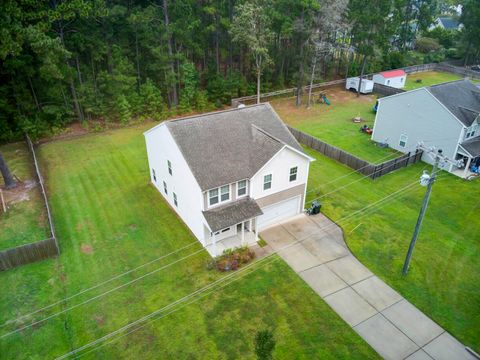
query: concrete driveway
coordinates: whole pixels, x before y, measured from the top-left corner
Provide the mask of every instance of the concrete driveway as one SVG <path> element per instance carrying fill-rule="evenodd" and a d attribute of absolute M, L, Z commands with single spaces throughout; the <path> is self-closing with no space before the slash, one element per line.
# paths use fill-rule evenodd
<path fill-rule="evenodd" d="M 385 359 L 406 359 L 410 360 L 433 359 L 443 360 L 476 359 L 463 345 L 371 272 L 352 255 L 344 242 L 342 230 L 323 214 L 312 216 L 300 215 L 289 221 L 264 230 L 260 235 L 303 279 L 312 289 L 328 303 L 330 307 Z"/>

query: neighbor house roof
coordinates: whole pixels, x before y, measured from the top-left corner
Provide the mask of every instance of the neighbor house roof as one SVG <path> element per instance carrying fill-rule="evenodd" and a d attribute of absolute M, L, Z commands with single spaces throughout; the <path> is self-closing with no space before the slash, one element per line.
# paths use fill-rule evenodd
<path fill-rule="evenodd" d="M 459 21 L 450 17 L 439 17 L 438 19 L 441 23 L 445 29 L 451 30 L 454 29 L 458 29 L 459 25 Z"/>
<path fill-rule="evenodd" d="M 382 72 L 380 72 L 380 76 L 381 75 L 385 78 L 392 78 L 401 76 L 405 76 L 406 74 L 404 70 L 398 69 L 400 70 L 394 70 Z"/>
<path fill-rule="evenodd" d="M 263 214 L 259 206 L 256 201 L 248 197 L 243 199 L 217 207 L 207 211 L 203 211 L 203 214 L 212 232 L 218 231 L 252 218 Z"/>
<path fill-rule="evenodd" d="M 470 126 L 473 122 L 480 112 L 480 90 L 472 83 L 466 79 L 435 85 L 428 87 L 427 90 L 436 98 L 466 126 Z"/>
<path fill-rule="evenodd" d="M 460 144 L 471 156 L 475 157 L 480 156 L 480 138 L 478 137 L 465 141 Z"/>
<path fill-rule="evenodd" d="M 169 121 L 165 123 L 183 155 L 198 183 L 203 191 L 240 180 L 250 178 L 283 147 L 288 146 L 302 153 L 302 148 L 269 104 L 267 103 L 230 110 L 217 112 L 181 119 Z"/>

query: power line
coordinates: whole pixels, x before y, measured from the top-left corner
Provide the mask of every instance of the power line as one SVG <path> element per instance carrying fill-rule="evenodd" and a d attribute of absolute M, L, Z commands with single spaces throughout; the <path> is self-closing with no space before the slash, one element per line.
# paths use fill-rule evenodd
<path fill-rule="evenodd" d="M 153 274 L 158 272 L 175 264 L 193 256 L 203 251 L 205 249 L 201 248 L 193 253 L 179 259 L 173 262 L 161 267 L 156 269 L 141 276 L 131 280 L 123 284 L 109 290 L 70 307 L 48 316 L 42 319 L 21 327 L 15 330 L 9 332 L 0 336 L 0 340 L 4 338 L 19 332 L 28 328 L 44 322 L 50 319 L 67 312 L 82 305 L 84 305 L 115 291 L 120 289 Z"/>
<path fill-rule="evenodd" d="M 36 310 L 30 313 L 22 315 L 14 319 L 9 320 L 1 325 L 0 328 L 10 324 L 11 323 L 31 316 L 65 302 L 85 293 L 116 280 L 137 270 L 183 250 L 197 243 L 197 240 L 181 248 L 145 263 L 102 282 L 89 288 L 82 290 L 79 292 L 66 298 Z M 155 270 L 140 277 L 115 288 L 71 307 L 63 310 L 61 312 L 53 314 L 45 318 L 24 326 L 16 330 L 0 336 L 0 339 L 50 319 L 79 306 L 83 305 L 123 287 L 154 273 L 172 265 L 171 263 L 159 269 Z M 341 190 L 361 180 L 369 175 L 363 177 L 323 195 L 317 199 L 322 198 L 337 191 Z M 320 187 L 310 190 L 311 191 L 320 189 Z M 346 176 L 345 175 L 335 179 L 336 180 Z M 174 263 L 184 259 L 183 258 Z M 310 200 L 308 203 L 314 200 Z M 201 248 L 198 252 L 202 250 Z"/>
<path fill-rule="evenodd" d="M 8 325 L 13 322 L 18 321 L 31 316 L 65 302 L 85 293 L 92 290 L 109 283 L 144 267 L 152 264 L 163 259 L 188 248 L 193 245 L 199 243 L 196 241 L 169 253 L 156 258 L 148 262 L 131 269 L 106 280 L 88 288 L 82 290 L 70 296 L 58 301 L 38 309 L 30 313 L 22 315 L 14 319 L 9 320 L 4 323 L 0 325 L 0 328 Z"/>
<path fill-rule="evenodd" d="M 169 304 L 114 331 L 89 343 L 67 353 L 57 358 L 57 360 L 64 359 L 79 352 L 95 345 L 114 336 L 119 333 L 151 318 L 158 314 L 170 309 L 179 304 L 194 297 L 196 294 L 203 293 L 217 284 L 232 277 L 237 274 L 246 270 L 279 252 L 284 250 L 292 246 L 297 245 L 309 238 L 309 236 L 303 239 L 284 246 L 268 255 L 264 258 L 247 265 L 242 269 L 221 278 Z M 350 218 L 361 212 L 365 211 L 370 208 L 410 188 L 418 182 L 415 181 L 383 198 L 376 201 L 359 210 L 358 210 L 347 216 L 337 221 L 337 223 Z M 324 230 L 331 226 L 336 225 L 335 222 L 326 226 L 319 228 Z"/>
<path fill-rule="evenodd" d="M 97 299 L 109 294 L 144 278 L 177 263 L 186 259 L 204 250 L 203 248 L 185 257 L 179 259 L 171 263 L 154 270 L 130 281 L 86 300 L 80 303 L 65 309 L 34 322 L 7 333 L 0 336 L 0 339 L 4 338 L 26 329 L 30 327 L 44 322 L 50 319 L 74 309 L 78 307 L 91 302 Z M 186 245 L 185 248 L 194 244 Z M 57 302 L 60 303 L 66 301 L 64 300 Z M 340 190 L 347 186 L 337 189 Z M 118 275 L 119 278 L 121 275 Z M 138 267 L 142 267 L 142 265 Z M 134 270 L 132 269 L 130 272 Z"/>

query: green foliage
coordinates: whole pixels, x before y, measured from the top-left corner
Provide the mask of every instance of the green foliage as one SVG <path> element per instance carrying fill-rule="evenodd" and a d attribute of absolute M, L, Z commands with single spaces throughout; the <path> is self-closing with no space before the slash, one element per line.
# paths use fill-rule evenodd
<path fill-rule="evenodd" d="M 456 38 L 459 32 L 455 30 L 455 31 L 444 29 L 440 27 L 435 27 L 435 28 L 431 30 L 424 33 L 424 37 L 434 39 L 436 39 L 441 46 L 445 48 L 451 48 L 455 43 Z"/>
<path fill-rule="evenodd" d="M 276 344 L 273 334 L 270 330 L 269 329 L 258 331 L 255 337 L 255 353 L 258 360 L 270 360 L 273 358 L 273 354 L 272 354 Z"/>
<path fill-rule="evenodd" d="M 424 57 L 410 56 L 406 51 L 419 31 L 425 32 L 432 19 L 438 15 L 435 0 L 378 0 L 366 2 L 362 0 L 341 0 L 320 6 L 317 0 L 260 0 L 204 2 L 166 0 L 159 6 L 146 2 L 121 0 L 113 2 L 74 0 L 55 3 L 7 0 L 0 3 L 0 142 L 18 139 L 24 129 L 41 136 L 75 121 L 116 120 L 118 98 L 124 95 L 133 117 L 161 119 L 173 114 L 208 109 L 229 104 L 231 98 L 305 83 L 313 57 L 319 55 L 317 79 L 343 77 L 347 49 L 353 52 L 349 75 L 357 75 L 362 71 L 364 55 L 368 58 L 364 71 L 370 72 L 396 67 L 417 57 L 422 61 L 439 61 L 445 57 L 466 56 L 473 62 L 479 55 L 479 0 L 465 0 L 461 21 L 466 26 L 457 37 L 448 32 L 436 29 L 425 36 L 437 39 L 449 51 L 429 53 Z M 334 53 L 318 55 L 317 51 L 327 43 L 337 48 Z M 148 100 L 144 103 L 142 93 L 147 93 Z M 348 2 L 348 18 L 345 11 Z"/>
<path fill-rule="evenodd" d="M 132 116 L 131 107 L 127 99 L 124 95 L 120 95 L 117 97 L 116 104 L 120 120 L 124 124 L 129 122 Z"/>
<path fill-rule="evenodd" d="M 442 48 L 441 47 L 437 39 L 436 39 L 424 37 L 417 39 L 415 46 L 416 50 L 423 53 L 428 53 L 440 50 Z"/>
<path fill-rule="evenodd" d="M 140 110 L 140 114 L 150 117 L 155 120 L 161 120 L 165 119 L 166 115 L 166 106 L 163 99 L 160 91 L 155 85 L 152 80 L 148 79 L 145 83 L 140 86 L 140 100 L 143 105 Z"/>

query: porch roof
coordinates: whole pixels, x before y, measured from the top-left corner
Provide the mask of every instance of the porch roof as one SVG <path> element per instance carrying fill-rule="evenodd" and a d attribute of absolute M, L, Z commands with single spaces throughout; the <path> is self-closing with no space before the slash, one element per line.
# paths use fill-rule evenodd
<path fill-rule="evenodd" d="M 476 138 L 465 141 L 459 145 L 466 151 L 473 157 L 475 157 L 480 156 L 480 136 Z"/>
<path fill-rule="evenodd" d="M 259 206 L 256 201 L 248 197 L 228 204 L 211 209 L 212 210 L 203 211 L 203 214 L 212 232 L 215 232 L 241 222 L 263 214 Z"/>

